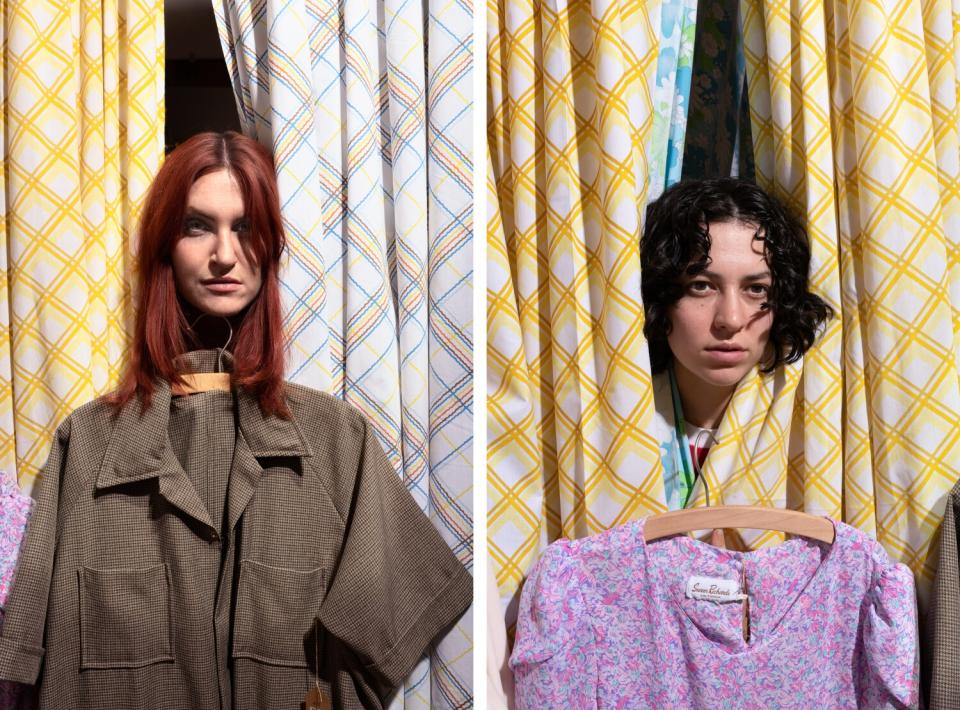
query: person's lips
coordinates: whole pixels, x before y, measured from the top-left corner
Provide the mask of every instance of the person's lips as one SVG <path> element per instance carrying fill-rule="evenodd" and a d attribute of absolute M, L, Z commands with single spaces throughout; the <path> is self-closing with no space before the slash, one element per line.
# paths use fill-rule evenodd
<path fill-rule="evenodd" d="M 739 346 L 727 344 L 719 344 L 721 345 L 712 346 L 705 349 L 708 358 L 720 364 L 737 364 L 747 356 L 747 350 Z"/>
<path fill-rule="evenodd" d="M 202 285 L 215 294 L 230 294 L 240 289 L 242 285 L 240 281 L 230 278 L 215 278 L 201 281 Z"/>

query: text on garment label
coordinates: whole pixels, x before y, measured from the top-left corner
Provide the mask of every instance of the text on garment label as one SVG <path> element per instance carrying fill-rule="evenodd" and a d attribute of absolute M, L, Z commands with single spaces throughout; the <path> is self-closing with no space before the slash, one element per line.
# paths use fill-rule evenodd
<path fill-rule="evenodd" d="M 686 594 L 687 598 L 716 602 L 737 602 L 742 601 L 747 597 L 741 593 L 739 581 L 720 578 L 697 576 L 691 576 L 688 580 L 686 586 Z"/>

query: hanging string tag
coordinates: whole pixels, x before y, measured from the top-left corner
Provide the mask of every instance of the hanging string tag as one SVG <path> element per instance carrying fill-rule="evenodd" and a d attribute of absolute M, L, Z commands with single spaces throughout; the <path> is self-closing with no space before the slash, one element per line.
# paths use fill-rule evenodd
<path fill-rule="evenodd" d="M 304 705 L 306 710 L 333 710 L 332 704 L 329 695 L 324 692 L 317 683 L 315 687 L 311 688 L 306 697 Z"/>
<path fill-rule="evenodd" d="M 329 694 L 325 693 L 321 687 L 318 679 L 315 679 L 315 685 L 307 694 L 304 703 L 305 710 L 333 710 L 332 702 Z M 317 667 L 317 671 L 319 674 L 320 660 L 320 636 L 319 629 L 315 628 L 314 638 L 315 642 L 315 660 Z"/>

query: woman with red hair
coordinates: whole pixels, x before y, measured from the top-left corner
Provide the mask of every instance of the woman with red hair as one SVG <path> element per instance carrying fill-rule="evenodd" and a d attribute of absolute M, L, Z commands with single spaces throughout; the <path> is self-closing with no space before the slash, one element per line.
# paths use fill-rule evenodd
<path fill-rule="evenodd" d="M 156 376 L 177 383 L 176 357 L 198 345 L 213 346 L 225 343 L 230 333 L 222 326 L 227 322 L 237 327 L 231 349 L 234 357 L 233 378 L 236 385 L 255 392 L 265 413 L 283 415 L 283 345 L 278 266 L 285 245 L 272 157 L 262 145 L 237 133 L 200 133 L 179 146 L 163 164 L 146 198 L 140 226 L 137 262 L 140 288 L 130 366 L 114 401 L 124 405 L 137 394 L 149 403 Z M 199 318 L 205 329 L 194 328 Z"/>
<path fill-rule="evenodd" d="M 171 153 L 157 176 L 143 209 L 137 262 L 140 285 L 132 357 L 118 392 L 77 409 L 60 427 L 44 473 L 0 634 L 0 679 L 38 685 L 40 703 L 93 708 L 201 707 L 205 708 L 382 707 L 434 637 L 461 615 L 471 601 L 471 578 L 406 491 L 365 420 L 354 408 L 331 396 L 284 381 L 278 267 L 285 243 L 271 156 L 257 142 L 234 133 L 196 135 Z"/>

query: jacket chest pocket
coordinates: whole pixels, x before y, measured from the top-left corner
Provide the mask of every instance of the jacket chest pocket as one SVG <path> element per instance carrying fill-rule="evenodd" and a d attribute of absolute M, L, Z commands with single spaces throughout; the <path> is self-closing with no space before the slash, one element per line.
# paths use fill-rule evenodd
<path fill-rule="evenodd" d="M 156 663 L 173 661 L 170 630 L 169 591 L 169 579 L 166 565 L 161 564 L 142 569 L 93 569 L 84 567 L 79 570 L 80 597 L 81 669 L 136 668 Z"/>
<path fill-rule="evenodd" d="M 247 658 L 272 665 L 306 668 L 308 652 L 306 645 L 311 633 L 324 596 L 324 569 L 298 570 L 275 567 L 244 559 L 241 563 L 234 623 L 233 657 Z"/>

